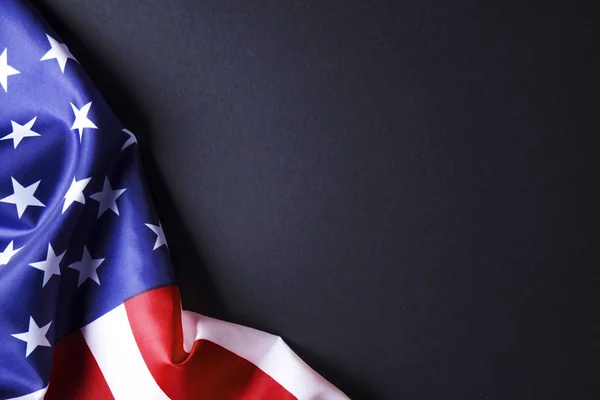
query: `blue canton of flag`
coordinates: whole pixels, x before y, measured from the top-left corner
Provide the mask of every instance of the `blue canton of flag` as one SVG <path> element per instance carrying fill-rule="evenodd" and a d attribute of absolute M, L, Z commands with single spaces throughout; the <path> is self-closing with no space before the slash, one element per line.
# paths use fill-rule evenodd
<path fill-rule="evenodd" d="M 22 2 L 2 0 L 0 7 L 0 305 L 0 399 L 20 396 L 46 387 L 50 379 L 54 343 L 69 333 L 77 330 L 122 303 L 128 298 L 151 288 L 174 283 L 167 247 L 158 218 L 148 200 L 149 196 L 141 175 L 138 150 L 135 137 L 119 122 L 68 49 L 54 32 L 32 13 L 28 5 Z"/>

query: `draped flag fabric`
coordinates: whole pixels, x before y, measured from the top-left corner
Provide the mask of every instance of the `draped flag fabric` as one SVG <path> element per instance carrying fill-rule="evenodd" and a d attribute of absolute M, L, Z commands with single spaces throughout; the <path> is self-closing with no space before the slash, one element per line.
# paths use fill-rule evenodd
<path fill-rule="evenodd" d="M 0 5 L 0 399 L 224 399 L 345 399 L 343 394 L 306 365 L 277 336 L 181 310 L 179 294 L 170 262 L 167 241 L 143 180 L 135 135 L 120 123 L 61 39 L 50 29 L 25 0 L 1 0 Z"/>

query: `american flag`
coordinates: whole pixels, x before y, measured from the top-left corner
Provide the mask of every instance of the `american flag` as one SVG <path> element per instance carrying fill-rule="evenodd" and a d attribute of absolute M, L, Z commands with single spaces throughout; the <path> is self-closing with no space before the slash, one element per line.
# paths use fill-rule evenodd
<path fill-rule="evenodd" d="M 136 137 L 118 120 L 68 48 L 25 0 L 0 0 L 0 399 L 207 399 L 236 398 L 299 399 L 343 399 L 347 397 L 301 361 L 279 337 L 182 310 L 165 235 L 143 179 Z"/>

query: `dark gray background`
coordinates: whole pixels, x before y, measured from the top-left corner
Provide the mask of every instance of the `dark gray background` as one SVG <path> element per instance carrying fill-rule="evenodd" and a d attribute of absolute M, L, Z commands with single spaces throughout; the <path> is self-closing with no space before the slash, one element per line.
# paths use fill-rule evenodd
<path fill-rule="evenodd" d="M 596 399 L 600 397 L 599 378 L 600 331 L 597 295 L 600 282 L 599 211 L 599 51 L 597 6 L 574 2 L 472 1 L 300 1 L 254 2 L 227 0 L 40 0 L 34 2 L 62 36 L 125 123 L 140 139 L 148 174 L 182 286 L 184 307 L 279 334 L 312 366 L 355 399 Z"/>

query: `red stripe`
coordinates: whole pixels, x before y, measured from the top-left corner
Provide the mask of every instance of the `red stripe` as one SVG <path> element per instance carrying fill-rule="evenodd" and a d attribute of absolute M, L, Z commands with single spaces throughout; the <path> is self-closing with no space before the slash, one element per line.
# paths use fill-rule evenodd
<path fill-rule="evenodd" d="M 99 400 L 114 400 L 112 394 L 97 363 L 85 341 L 81 331 L 77 331 L 63 338 L 55 345 L 50 383 L 47 393 L 43 399 L 50 400 L 62 400 L 66 399 L 79 400 L 86 400 L 90 399 Z"/>
<path fill-rule="evenodd" d="M 177 287 L 171 286 L 150 291 L 127 301 L 125 305 L 134 336 L 144 360 L 157 383 L 172 400 L 189 399 L 265 399 L 292 400 L 296 398 L 263 371 L 245 359 L 216 344 L 206 340 L 196 340 L 190 355 L 183 350 L 183 338 L 179 292 Z"/>

